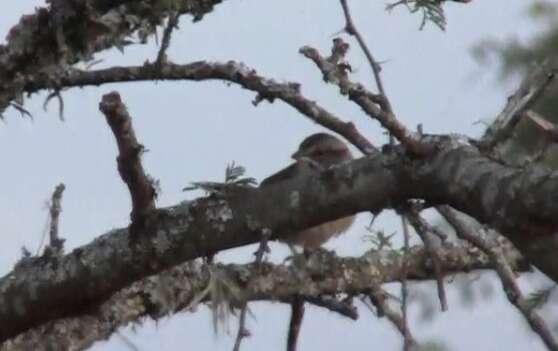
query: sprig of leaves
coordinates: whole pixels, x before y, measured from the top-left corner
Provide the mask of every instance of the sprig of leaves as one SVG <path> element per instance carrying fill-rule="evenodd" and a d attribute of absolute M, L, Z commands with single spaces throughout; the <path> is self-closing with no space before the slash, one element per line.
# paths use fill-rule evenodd
<path fill-rule="evenodd" d="M 549 287 L 537 290 L 528 295 L 527 302 L 528 305 L 531 310 L 540 308 L 548 302 L 550 297 L 551 297 L 552 293 L 556 287 L 555 285 Z"/>
<path fill-rule="evenodd" d="M 243 177 L 246 171 L 244 167 L 236 165 L 233 160 L 232 164 L 227 165 L 225 172 L 225 182 L 212 182 L 208 181 L 196 182 L 191 182 L 191 186 L 183 188 L 183 191 L 202 190 L 211 195 L 217 195 L 233 187 L 248 187 L 256 185 L 257 183 L 255 179 L 251 177 Z"/>
<path fill-rule="evenodd" d="M 387 234 L 382 230 L 374 230 L 368 227 L 366 229 L 370 234 L 365 235 L 363 239 L 373 244 L 373 250 L 380 251 L 386 248 L 393 249 L 393 245 L 391 239 L 395 236 L 395 232 L 391 234 Z"/>
<path fill-rule="evenodd" d="M 402 0 L 389 4 L 385 7 L 387 11 L 391 11 L 398 6 L 403 5 L 408 9 L 411 14 L 420 13 L 422 16 L 422 20 L 419 28 L 422 30 L 427 23 L 431 22 L 443 31 L 445 31 L 447 22 L 442 4 L 446 1 L 440 0 Z"/>

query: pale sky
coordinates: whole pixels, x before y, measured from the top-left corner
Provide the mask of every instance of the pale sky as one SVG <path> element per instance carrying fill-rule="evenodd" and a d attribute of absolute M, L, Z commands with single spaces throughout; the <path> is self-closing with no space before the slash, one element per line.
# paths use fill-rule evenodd
<path fill-rule="evenodd" d="M 233 161 L 246 167 L 248 175 L 261 179 L 290 163 L 288 157 L 305 136 L 323 129 L 283 103 L 252 105 L 253 93 L 219 82 L 161 82 L 122 84 L 64 91 L 65 123 L 57 118 L 57 101 L 52 101 L 47 112 L 41 108 L 46 94 L 36 95 L 25 103 L 35 121 L 22 117 L 11 109 L 0 129 L 0 157 L 3 161 L 0 204 L 0 222 L 3 240 L 0 250 L 0 272 L 8 272 L 19 257 L 23 245 L 35 253 L 40 241 L 47 216 L 45 204 L 57 183 L 66 183 L 60 229 L 68 251 L 111 229 L 127 225 L 130 211 L 128 191 L 117 174 L 115 141 L 97 105 L 102 95 L 116 88 L 129 108 L 138 138 L 150 151 L 143 156 L 146 170 L 162 184 L 158 206 L 168 206 L 195 195 L 180 191 L 191 181 L 222 179 L 226 165 Z M 413 129 L 421 122 L 426 133 L 458 132 L 474 136 L 481 134 L 483 126 L 474 122 L 491 118 L 502 108 L 515 82 L 503 86 L 495 80 L 495 67 L 482 68 L 470 57 L 469 47 L 488 36 L 528 38 L 535 28 L 524 16 L 527 2 L 519 0 L 476 0 L 468 5 L 447 5 L 448 27 L 445 33 L 430 25 L 419 32 L 420 17 L 410 15 L 402 8 L 387 15 L 384 1 L 355 0 L 350 3 L 355 21 L 378 60 L 385 61 L 382 77 L 399 119 Z M 297 52 L 302 45 L 312 45 L 324 53 L 330 50 L 332 38 L 343 28 L 342 12 L 337 1 L 299 0 L 227 0 L 201 22 L 192 25 L 190 17 L 183 17 L 168 52 L 171 60 L 177 62 L 241 60 L 268 78 L 301 82 L 303 93 L 351 122 L 378 145 L 386 140 L 380 128 L 352 104 L 339 96 L 335 87 L 325 85 L 316 67 Z M 410 308 L 412 330 L 419 341 L 440 340 L 452 350 L 544 350 L 541 341 L 526 328 L 526 323 L 507 301 L 493 276 L 474 273 L 447 284 L 450 310 L 424 322 L 418 302 Z M 300 350 L 400 350 L 402 340 L 390 324 L 361 308 L 359 322 L 353 322 L 318 308 L 308 308 L 300 337 Z M 142 350 L 231 350 L 237 322 L 231 317 L 230 333 L 215 335 L 206 308 L 194 314 L 184 313 L 122 331 Z M 242 350 L 284 350 L 289 306 L 280 304 L 259 303 L 250 305 L 254 316 L 247 321 L 253 336 L 243 341 Z M 115 49 L 97 56 L 105 60 L 96 68 L 141 63 L 156 56 L 157 48 L 153 42 L 145 46 L 132 46 L 123 55 Z M 344 255 L 363 253 L 368 247 L 361 239 L 368 216 L 362 216 L 350 232 L 326 245 Z M 4 3 L 0 16 L 0 36 L 4 36 L 23 14 L 30 13 L 44 1 L 30 0 Z M 354 72 L 352 78 L 372 87 L 372 75 L 362 53 L 351 39 L 344 36 L 353 46 L 349 56 Z M 490 299 L 478 298 L 474 304 L 466 307 L 458 286 L 469 283 L 475 296 L 491 287 L 493 294 Z M 236 262 L 250 259 L 253 246 L 220 254 L 217 259 Z M 125 346 L 117 335 L 108 342 L 98 342 L 92 350 L 122 350 Z M 411 295 L 427 294 L 435 298 L 436 290 L 430 283 L 412 286 Z M 395 218 L 387 216 L 375 225 L 390 232 L 399 230 Z M 274 257 L 284 256 L 287 250 L 281 244 L 273 245 Z M 534 280 L 524 279 L 523 285 L 529 288 Z"/>

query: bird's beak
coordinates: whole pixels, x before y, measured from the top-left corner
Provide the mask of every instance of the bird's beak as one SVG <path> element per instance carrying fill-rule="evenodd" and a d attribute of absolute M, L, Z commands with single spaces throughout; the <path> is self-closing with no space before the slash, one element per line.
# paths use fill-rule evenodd
<path fill-rule="evenodd" d="M 291 158 L 295 160 L 298 160 L 303 156 L 300 150 L 297 151 L 291 155 Z"/>

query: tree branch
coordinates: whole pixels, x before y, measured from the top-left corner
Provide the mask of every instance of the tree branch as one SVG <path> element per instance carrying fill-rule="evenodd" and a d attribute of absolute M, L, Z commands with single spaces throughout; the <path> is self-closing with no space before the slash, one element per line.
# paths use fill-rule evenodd
<path fill-rule="evenodd" d="M 153 180 L 146 174 L 141 163 L 141 154 L 143 153 L 144 147 L 137 141 L 130 116 L 125 105 L 123 103 L 118 92 L 112 92 L 104 95 L 98 107 L 105 116 L 118 144 L 119 154 L 117 158 L 118 170 L 121 177 L 128 187 L 132 201 L 131 222 L 132 220 L 131 229 L 132 234 L 145 224 L 146 215 L 155 209 L 155 204 L 156 192 L 153 184 Z"/>
<path fill-rule="evenodd" d="M 79 316 L 55 320 L 28 331 L 3 344 L 0 351 L 25 350 L 84 350 L 97 340 L 106 339 L 119 328 L 147 317 L 158 319 L 168 315 L 184 311 L 197 300 L 206 301 L 211 272 L 210 265 L 189 262 L 137 282 L 111 296 L 107 301 Z M 332 253 L 322 253 L 307 265 L 299 269 L 293 269 L 289 265 L 257 264 L 253 263 L 244 265 L 230 264 L 215 267 L 227 281 L 241 287 L 247 301 L 269 300 L 287 302 L 295 295 L 305 296 L 310 302 L 325 294 L 345 293 L 350 295 L 367 294 L 370 289 L 375 289 L 382 283 L 398 281 L 403 273 L 403 259 L 395 250 L 369 251 L 360 258 L 341 258 Z M 436 251 L 448 264 L 448 272 L 456 272 L 490 268 L 490 261 L 480 250 L 464 243 L 439 246 Z M 410 280 L 429 280 L 434 278 L 428 253 L 420 246 L 410 248 L 406 268 Z M 503 250 L 514 269 L 526 268 L 519 255 L 508 243 Z"/>
<path fill-rule="evenodd" d="M 442 262 L 435 254 L 434 248 L 436 245 L 432 236 L 433 230 L 430 225 L 425 219 L 421 217 L 417 210 L 413 208 L 409 208 L 405 213 L 407 218 L 423 242 L 427 251 L 432 253 L 431 257 L 436 278 L 437 288 L 441 309 L 443 311 L 448 311 L 448 306 L 444 283 L 444 274 L 442 270 Z"/>
<path fill-rule="evenodd" d="M 133 0 L 94 0 L 90 1 L 50 0 L 51 8 L 38 8 L 34 14 L 23 16 L 18 24 L 11 28 L 7 37 L 7 44 L 0 46 L 0 109 L 0 117 L 12 100 L 22 96 L 23 90 L 22 82 L 47 76 L 54 84 L 48 87 L 56 89 L 56 77 L 66 72 L 66 67 L 79 61 L 91 61 L 95 53 L 117 46 L 121 47 L 133 43 L 127 39 L 140 29 L 162 24 L 164 19 L 174 12 L 193 15 L 195 20 L 199 20 L 206 14 L 211 12 L 223 0 L 187 0 L 173 1 L 155 0 L 139 4 Z M 130 19 L 134 20 L 133 25 Z"/>
<path fill-rule="evenodd" d="M 386 105 L 386 112 L 392 112 L 391 103 L 390 103 L 386 93 L 384 87 L 380 72 L 381 72 L 381 67 L 378 63 L 374 58 L 370 50 L 366 44 L 362 36 L 354 24 L 347 1 L 345 0 L 340 0 L 344 15 L 345 19 L 345 29 L 348 34 L 354 36 L 365 55 L 373 72 L 375 81 L 378 89 L 378 92 L 384 97 Z"/>
<path fill-rule="evenodd" d="M 553 234 L 558 224 L 558 175 L 541 172 L 540 168 L 517 169 L 502 165 L 480 154 L 477 149 L 455 136 L 429 139 L 439 151 L 431 157 L 416 159 L 408 158 L 404 151 L 394 147 L 378 155 L 365 157 L 324 170 L 308 167 L 295 178 L 262 188 L 240 187 L 226 187 L 222 193 L 151 213 L 146 227 L 138 236 L 140 240 L 132 240 L 127 229 L 115 230 L 53 262 L 42 258 L 26 260 L 0 281 L 0 326 L 0 340 L 4 340 L 49 320 L 81 313 L 86 306 L 98 304 L 116 291 L 140 279 L 189 260 L 226 249 L 260 241 L 259 231 L 264 228 L 271 230 L 273 240 L 289 232 L 297 231 L 363 211 L 376 211 L 396 205 L 410 199 L 422 198 L 432 203 L 448 204 L 499 230 L 509 238 L 528 259 L 551 278 L 558 281 L 558 270 L 555 253 L 558 246 Z"/>
<path fill-rule="evenodd" d="M 160 48 L 155 62 L 153 64 L 160 66 L 167 61 L 167 57 L 166 52 L 170 44 L 171 37 L 172 35 L 172 31 L 177 27 L 179 18 L 179 13 L 173 13 L 169 15 L 167 25 L 164 30 Z"/>
<path fill-rule="evenodd" d="M 165 62 L 160 65 L 148 64 L 141 66 L 117 67 L 94 71 L 70 70 L 56 77 L 58 85 L 64 87 L 81 87 L 91 85 L 97 86 L 108 83 L 162 80 L 191 80 L 195 81 L 210 80 L 222 80 L 236 83 L 244 88 L 258 93 L 254 101 L 254 105 L 264 100 L 272 102 L 276 99 L 282 100 L 310 119 L 330 130 L 334 131 L 345 138 L 365 154 L 377 152 L 376 148 L 363 136 L 358 132 L 353 123 L 344 121 L 315 102 L 304 97 L 300 91 L 300 84 L 292 82 L 283 83 L 261 76 L 253 69 L 241 63 L 232 61 L 225 63 L 211 63 L 203 61 L 200 61 L 182 65 Z M 49 88 L 53 83 L 50 77 L 42 77 L 25 81 L 24 88 L 25 92 L 32 93 Z"/>
<path fill-rule="evenodd" d="M 490 259 L 498 276 L 502 282 L 503 288 L 510 303 L 514 305 L 525 318 L 533 331 L 539 335 L 548 349 L 554 351 L 558 350 L 558 343 L 553 334 L 544 321 L 525 299 L 521 290 L 516 281 L 514 271 L 510 265 L 504 254 L 502 254 L 498 247 L 490 244 L 488 240 L 476 234 L 472 228 L 459 218 L 459 213 L 447 206 L 439 206 L 438 210 L 442 215 L 454 228 L 459 237 L 472 243 L 484 252 Z"/>
<path fill-rule="evenodd" d="M 62 195 L 65 189 L 65 185 L 61 183 L 57 185 L 52 195 L 49 212 L 50 217 L 49 234 L 49 244 L 45 249 L 45 254 L 49 255 L 58 256 L 62 256 L 64 249 L 64 239 L 60 238 L 58 230 L 59 228 L 59 216 L 62 210 L 61 207 Z"/>
<path fill-rule="evenodd" d="M 404 339 L 404 351 L 413 351 L 418 349 L 418 344 L 412 335 L 408 327 L 406 319 L 403 313 L 399 313 L 391 308 L 387 300 L 388 295 L 382 288 L 376 288 L 370 290 L 368 297 L 377 310 L 376 314 L 380 317 L 387 317 L 389 320 L 396 328 Z"/>
<path fill-rule="evenodd" d="M 524 79 L 517 90 L 508 99 L 504 108 L 486 130 L 479 143 L 483 149 L 490 150 L 494 149 L 498 144 L 509 138 L 525 111 L 531 107 L 544 92 L 554 78 L 555 72 L 549 68 L 547 64 L 543 64 L 530 72 Z"/>
<path fill-rule="evenodd" d="M 304 56 L 312 60 L 321 71 L 325 82 L 332 83 L 338 86 L 342 95 L 346 95 L 349 99 L 357 104 L 369 116 L 379 121 L 381 125 L 403 144 L 411 152 L 417 155 L 425 155 L 431 152 L 421 140 L 417 134 L 410 131 L 403 124 L 398 121 L 393 113 L 386 96 L 373 94 L 359 83 L 355 83 L 350 80 L 347 72 L 351 69 L 349 64 L 344 61 L 349 45 L 339 38 L 334 38 L 330 57 L 324 57 L 314 48 L 307 46 L 302 47 L 300 51 Z"/>
<path fill-rule="evenodd" d="M 254 262 L 255 264 L 256 270 L 253 274 L 258 274 L 264 259 L 264 255 L 269 252 L 268 241 L 271 233 L 269 230 L 263 229 L 261 232 L 261 237 L 260 242 L 258 248 L 254 254 L 255 258 Z M 243 338 L 250 336 L 250 331 L 245 327 L 246 320 L 246 316 L 248 309 L 248 305 L 247 301 L 244 301 L 241 310 L 239 318 L 237 334 L 234 346 L 233 347 L 233 351 L 239 351 L 241 343 Z M 250 279 L 255 279 L 251 275 Z"/>

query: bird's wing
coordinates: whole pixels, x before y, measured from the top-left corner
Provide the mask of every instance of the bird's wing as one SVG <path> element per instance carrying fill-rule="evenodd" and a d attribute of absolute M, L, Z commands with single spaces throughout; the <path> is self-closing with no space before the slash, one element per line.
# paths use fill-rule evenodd
<path fill-rule="evenodd" d="M 260 187 L 265 187 L 265 186 L 274 184 L 293 178 L 299 173 L 299 163 L 294 163 L 276 173 L 266 178 L 260 183 Z"/>

